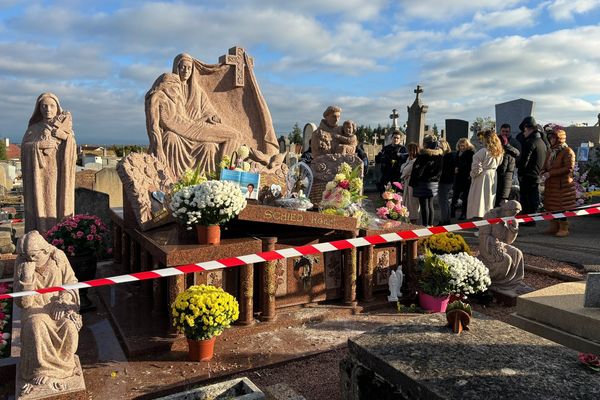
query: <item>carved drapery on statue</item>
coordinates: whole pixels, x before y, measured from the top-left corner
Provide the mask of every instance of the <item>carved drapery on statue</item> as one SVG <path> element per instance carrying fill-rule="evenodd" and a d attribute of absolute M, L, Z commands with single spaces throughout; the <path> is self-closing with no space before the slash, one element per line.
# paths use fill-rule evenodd
<path fill-rule="evenodd" d="M 167 165 L 176 179 L 187 170 L 198 166 L 206 172 L 215 171 L 222 155 L 229 155 L 242 143 L 252 149 L 250 159 L 261 172 L 271 172 L 281 168 L 281 163 L 285 155 L 281 156 L 270 113 L 260 90 L 253 71 L 253 60 L 241 48 L 233 47 L 227 55 L 221 57 L 218 64 L 206 64 L 186 54 L 179 54 L 173 62 L 173 73 L 179 76 L 181 84 L 177 88 L 171 77 L 160 76 L 146 96 L 146 118 L 150 145 L 149 152 Z M 180 67 L 185 64 L 191 66 L 191 72 Z"/>

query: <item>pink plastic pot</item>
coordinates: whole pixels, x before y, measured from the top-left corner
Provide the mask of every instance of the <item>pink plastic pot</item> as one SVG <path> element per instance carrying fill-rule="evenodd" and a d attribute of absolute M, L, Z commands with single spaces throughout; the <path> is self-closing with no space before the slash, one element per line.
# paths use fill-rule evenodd
<path fill-rule="evenodd" d="M 449 301 L 449 296 L 437 297 L 431 296 L 419 290 L 419 303 L 422 308 L 429 311 L 436 313 L 441 312 L 445 312 Z"/>

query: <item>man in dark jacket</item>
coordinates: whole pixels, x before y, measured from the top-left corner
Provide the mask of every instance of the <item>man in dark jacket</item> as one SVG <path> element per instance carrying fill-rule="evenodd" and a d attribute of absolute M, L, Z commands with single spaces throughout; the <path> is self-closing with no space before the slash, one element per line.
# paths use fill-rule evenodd
<path fill-rule="evenodd" d="M 512 186 L 513 176 L 517 160 L 519 159 L 520 153 L 520 143 L 510 137 L 511 128 L 510 125 L 505 123 L 501 126 L 499 137 L 504 149 L 504 154 L 502 162 L 497 169 L 497 189 L 495 201 L 495 207 L 497 207 L 501 204 L 509 199 Z M 511 139 L 515 142 L 516 146 L 513 146 Z"/>
<path fill-rule="evenodd" d="M 522 133 L 521 145 L 522 149 L 520 158 L 517 164 L 520 188 L 520 199 L 523 213 L 537 213 L 540 203 L 539 185 L 540 179 L 540 171 L 542 170 L 546 158 L 547 148 L 543 140 L 534 117 L 530 116 L 525 118 L 519 126 Z M 521 224 L 527 226 L 536 224 L 533 221 L 531 223 Z"/>
<path fill-rule="evenodd" d="M 380 192 L 383 192 L 385 185 L 391 182 L 400 182 L 402 164 L 408 159 L 408 152 L 405 146 L 401 144 L 403 134 L 399 130 L 392 133 L 392 143 L 384 147 L 375 158 L 376 163 L 381 164 L 382 175 L 379 188 Z"/>

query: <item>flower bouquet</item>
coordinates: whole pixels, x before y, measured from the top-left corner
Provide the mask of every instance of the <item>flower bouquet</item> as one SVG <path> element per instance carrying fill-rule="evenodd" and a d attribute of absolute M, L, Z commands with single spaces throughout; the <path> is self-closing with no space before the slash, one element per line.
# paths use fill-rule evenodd
<path fill-rule="evenodd" d="M 233 296 L 222 289 L 209 285 L 195 285 L 178 294 L 171 306 L 173 326 L 188 339 L 190 359 L 196 361 L 206 361 L 212 358 L 215 337 L 220 335 L 228 327 L 239 318 L 239 306 L 237 301 Z M 208 351 L 204 354 L 199 354 L 205 344 Z"/>
<path fill-rule="evenodd" d="M 99 255 L 100 251 L 105 248 L 108 230 L 106 226 L 99 217 L 92 215 L 86 215 L 78 214 L 64 219 L 63 221 L 55 225 L 45 233 L 46 240 L 54 246 L 64 251 L 66 255 L 71 257 L 89 255 Z"/>
<path fill-rule="evenodd" d="M 320 205 L 322 214 L 338 215 L 357 218 L 361 226 L 368 224 L 368 216 L 361 204 L 362 200 L 367 197 L 362 195 L 363 182 L 360 176 L 360 165 L 353 169 L 346 163 L 342 163 L 339 168 L 338 172 L 335 176 L 333 181 L 328 182 L 323 193 Z"/>
<path fill-rule="evenodd" d="M 174 194 L 169 205 L 174 217 L 190 231 L 194 225 L 198 230 L 200 244 L 216 244 L 220 242 L 220 225 L 224 224 L 238 215 L 245 207 L 247 203 L 238 185 L 228 181 L 220 181 L 210 180 L 197 185 L 184 187 Z"/>
<path fill-rule="evenodd" d="M 10 320 L 12 312 L 11 306 L 12 302 L 8 300 L 0 300 L 0 358 L 10 357 L 10 345 L 11 331 L 12 325 L 10 324 Z M 0 282 L 0 294 L 10 293 L 12 284 L 8 282 Z"/>
<path fill-rule="evenodd" d="M 393 184 L 386 185 L 385 190 L 382 194 L 382 197 L 385 202 L 385 206 L 379 208 L 376 210 L 378 218 L 404 222 L 410 222 L 408 209 L 402 203 L 402 198 L 401 194 L 396 192 L 394 188 L 395 186 L 398 190 L 402 190 L 402 185 L 398 182 L 393 182 Z"/>
<path fill-rule="evenodd" d="M 576 192 L 576 205 L 580 206 L 591 203 L 591 197 L 588 193 L 588 189 L 590 184 L 587 178 L 588 176 L 588 171 L 581 173 L 580 169 L 578 164 L 575 164 L 573 175 L 573 181 L 575 186 Z"/>

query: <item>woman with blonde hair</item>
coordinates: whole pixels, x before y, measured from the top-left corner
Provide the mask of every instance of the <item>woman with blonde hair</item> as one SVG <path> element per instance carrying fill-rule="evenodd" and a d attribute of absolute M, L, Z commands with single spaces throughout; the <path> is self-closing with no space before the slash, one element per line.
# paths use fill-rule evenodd
<path fill-rule="evenodd" d="M 455 171 L 451 212 L 451 217 L 454 218 L 459 198 L 462 200 L 462 208 L 459 220 L 463 220 L 466 219 L 469 189 L 471 182 L 470 174 L 473 157 L 475 153 L 473 145 L 468 138 L 462 138 L 458 140 L 456 147 L 455 160 Z"/>
<path fill-rule="evenodd" d="M 442 171 L 438 187 L 438 202 L 440 210 L 440 218 L 439 225 L 446 225 L 450 224 L 451 213 L 450 206 L 450 190 L 452 189 L 454 181 L 455 163 L 455 155 L 452 151 L 448 142 L 444 139 L 439 139 L 439 145 L 443 152 Z"/>
<path fill-rule="evenodd" d="M 401 168 L 401 179 L 403 187 L 403 203 L 407 208 L 409 212 L 409 218 L 411 223 L 418 224 L 419 211 L 420 207 L 418 198 L 413 196 L 413 189 L 409 184 L 414 163 L 419 152 L 419 145 L 416 143 L 409 143 L 407 146 L 408 154 L 408 158 Z"/>
<path fill-rule="evenodd" d="M 483 131 L 482 142 L 485 146 L 474 154 L 470 172 L 471 182 L 468 198 L 467 218 L 482 218 L 486 212 L 494 208 L 494 203 L 496 191 L 496 170 L 502 161 L 504 152 L 501 142 L 496 133 L 490 130 Z"/>
<path fill-rule="evenodd" d="M 548 138 L 551 148 L 547 155 L 541 174 L 544 181 L 544 198 L 543 203 L 545 211 L 558 211 L 569 210 L 576 207 L 576 189 L 573 180 L 573 176 L 575 164 L 575 155 L 573 151 L 566 143 L 566 132 L 562 129 L 556 129 L 548 134 Z M 568 236 L 569 232 L 566 218 L 550 220 L 550 227 L 545 233 L 554 235 L 560 237 Z"/>

